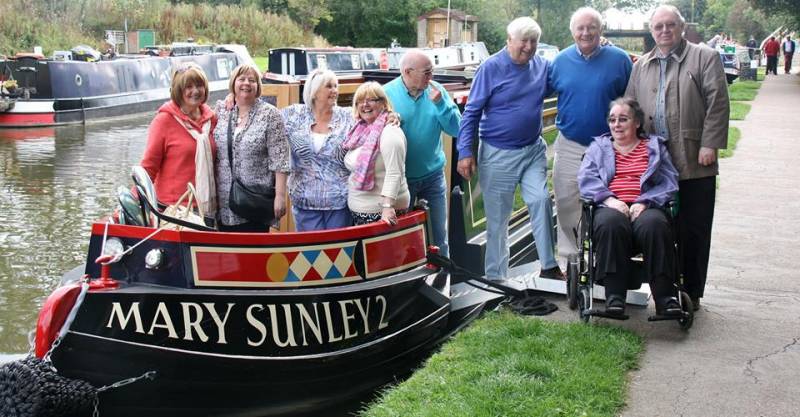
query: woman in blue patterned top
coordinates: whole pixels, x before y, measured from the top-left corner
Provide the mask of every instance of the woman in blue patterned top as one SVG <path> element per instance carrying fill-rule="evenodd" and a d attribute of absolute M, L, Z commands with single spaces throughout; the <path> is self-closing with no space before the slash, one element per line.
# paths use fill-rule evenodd
<path fill-rule="evenodd" d="M 337 106 L 338 90 L 338 81 L 336 75 L 328 70 L 316 70 L 308 76 L 303 93 L 304 104 L 295 104 L 282 109 L 291 151 L 292 172 L 289 177 L 289 190 L 296 231 L 321 230 L 351 226 L 352 220 L 347 204 L 347 181 L 349 174 L 343 163 L 344 152 L 341 146 L 348 132 L 355 122 L 349 108 L 345 108 Z"/>

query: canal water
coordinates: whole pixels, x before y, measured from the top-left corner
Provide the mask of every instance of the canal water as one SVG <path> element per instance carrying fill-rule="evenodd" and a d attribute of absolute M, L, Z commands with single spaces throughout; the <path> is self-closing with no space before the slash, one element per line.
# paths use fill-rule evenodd
<path fill-rule="evenodd" d="M 147 129 L 152 115 L 133 119 L 41 129 L 0 129 L 0 361 L 9 354 L 22 353 L 29 351 L 28 334 L 35 327 L 38 311 L 47 295 L 58 286 L 63 273 L 85 262 L 91 222 L 111 212 L 116 205 L 115 190 L 120 185 L 130 185 L 130 167 L 139 162 L 145 145 Z"/>

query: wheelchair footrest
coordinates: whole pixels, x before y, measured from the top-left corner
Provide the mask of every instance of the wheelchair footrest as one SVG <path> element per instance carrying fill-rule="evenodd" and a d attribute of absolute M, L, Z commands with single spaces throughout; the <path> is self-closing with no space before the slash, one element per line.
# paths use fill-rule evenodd
<path fill-rule="evenodd" d="M 688 312 L 682 311 L 681 314 L 665 315 L 656 314 L 648 317 L 648 321 L 652 322 L 655 321 L 679 320 L 684 319 L 688 319 L 690 315 Z"/>
<path fill-rule="evenodd" d="M 626 320 L 630 317 L 626 314 L 610 314 L 602 310 L 592 309 L 588 310 L 587 314 L 591 316 L 600 317 L 617 320 Z"/>

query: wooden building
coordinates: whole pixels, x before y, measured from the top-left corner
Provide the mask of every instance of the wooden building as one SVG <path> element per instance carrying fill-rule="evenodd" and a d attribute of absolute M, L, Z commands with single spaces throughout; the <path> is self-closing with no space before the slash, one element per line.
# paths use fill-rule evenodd
<path fill-rule="evenodd" d="M 423 48 L 427 47 L 431 48 L 448 46 L 458 43 L 477 41 L 478 25 L 479 18 L 456 9 L 450 9 L 449 18 L 449 37 L 447 33 L 448 23 L 448 8 L 436 8 L 422 15 L 417 18 L 417 47 Z"/>

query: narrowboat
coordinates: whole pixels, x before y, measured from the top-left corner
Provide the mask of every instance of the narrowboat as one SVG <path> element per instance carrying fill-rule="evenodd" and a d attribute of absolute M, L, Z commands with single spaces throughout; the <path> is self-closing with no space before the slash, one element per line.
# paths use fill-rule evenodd
<path fill-rule="evenodd" d="M 303 79 L 315 69 L 322 68 L 336 72 L 340 77 L 369 71 L 386 70 L 399 70 L 401 57 L 411 50 L 419 50 L 428 56 L 436 70 L 458 70 L 473 69 L 490 56 L 484 42 L 457 43 L 449 47 L 433 48 L 407 48 L 395 46 L 388 48 L 358 48 L 344 47 L 322 48 L 277 48 L 269 50 L 269 67 L 264 77 L 271 79 L 293 78 Z"/>
<path fill-rule="evenodd" d="M 64 275 L 61 286 L 46 299 L 36 326 L 35 355 L 50 358 L 61 376 L 89 382 L 97 388 L 146 373 L 150 378 L 99 395 L 100 416 L 248 416 L 287 415 L 317 411 L 373 390 L 411 372 L 439 344 L 486 309 L 496 307 L 503 297 L 474 282 L 452 280 L 451 273 L 429 263 L 429 242 L 426 210 L 415 210 L 399 218 L 396 225 L 379 223 L 317 232 L 285 232 L 262 234 L 217 232 L 170 217 L 156 210 L 150 185 L 138 186 L 140 204 L 92 225 L 86 264 Z M 144 220 L 142 225 L 131 224 L 131 211 Z"/>
<path fill-rule="evenodd" d="M 246 48 L 240 45 L 203 46 L 183 43 L 175 46 L 169 56 L 155 56 L 143 54 L 120 55 L 111 60 L 97 60 L 81 51 L 61 53 L 56 59 L 49 59 L 39 55 L 27 54 L 0 59 L 0 128 L 37 127 L 81 123 L 94 119 L 134 115 L 154 111 L 164 102 L 168 100 L 172 72 L 179 64 L 192 61 L 202 67 L 209 79 L 209 100 L 223 98 L 228 90 L 228 80 L 232 69 L 240 64 L 253 62 Z"/>

